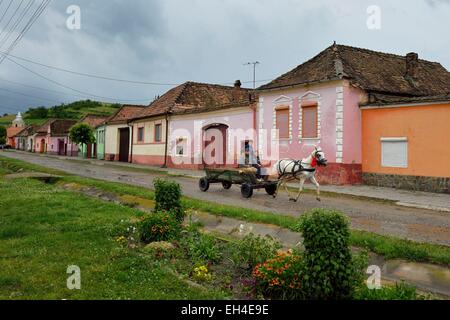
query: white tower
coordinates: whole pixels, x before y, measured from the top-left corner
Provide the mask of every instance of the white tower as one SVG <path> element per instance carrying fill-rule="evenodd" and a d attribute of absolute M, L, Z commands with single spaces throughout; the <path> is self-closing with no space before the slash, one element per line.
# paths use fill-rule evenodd
<path fill-rule="evenodd" d="M 16 117 L 12 122 L 12 127 L 16 127 L 20 128 L 25 127 L 25 123 L 22 117 L 21 112 L 18 112 L 17 116 Z"/>

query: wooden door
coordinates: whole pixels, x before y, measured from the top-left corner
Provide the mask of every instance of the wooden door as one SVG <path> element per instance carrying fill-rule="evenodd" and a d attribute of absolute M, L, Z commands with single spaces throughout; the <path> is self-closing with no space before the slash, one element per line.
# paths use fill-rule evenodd
<path fill-rule="evenodd" d="M 92 158 L 92 144 L 90 143 L 88 144 L 87 145 L 87 151 L 86 149 L 87 157 L 88 159 Z"/>
<path fill-rule="evenodd" d="M 119 140 L 119 161 L 122 162 L 127 162 L 129 161 L 129 157 L 130 137 L 130 132 L 129 128 L 122 128 L 124 129 L 119 129 L 119 133 L 120 137 Z"/>
<path fill-rule="evenodd" d="M 42 139 L 40 143 L 40 153 L 44 153 L 45 151 L 45 139 Z"/>
<path fill-rule="evenodd" d="M 219 124 L 205 129 L 204 133 L 203 156 L 203 165 L 210 167 L 221 167 L 226 165 L 227 151 L 227 132 L 228 126 L 223 124 Z M 211 145 L 210 149 L 207 147 Z"/>
<path fill-rule="evenodd" d="M 65 145 L 64 140 L 60 140 L 62 139 L 58 140 L 58 154 L 60 155 L 64 155 L 65 149 Z"/>

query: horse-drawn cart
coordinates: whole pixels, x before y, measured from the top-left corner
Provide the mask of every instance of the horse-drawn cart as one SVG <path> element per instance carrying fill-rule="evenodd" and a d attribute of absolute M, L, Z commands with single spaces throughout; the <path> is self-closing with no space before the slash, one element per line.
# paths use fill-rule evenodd
<path fill-rule="evenodd" d="M 257 178 L 257 177 L 255 168 L 249 167 L 251 168 L 205 168 L 206 176 L 201 178 L 199 181 L 199 187 L 201 191 L 206 192 L 209 188 L 210 184 L 215 183 L 221 183 L 224 189 L 230 189 L 233 184 L 237 184 L 240 185 L 241 193 L 244 198 L 250 198 L 253 194 L 253 189 L 262 189 L 264 188 L 268 195 L 272 195 L 275 193 L 277 186 L 277 181 L 269 181 L 267 176 L 263 176 L 262 180 Z"/>

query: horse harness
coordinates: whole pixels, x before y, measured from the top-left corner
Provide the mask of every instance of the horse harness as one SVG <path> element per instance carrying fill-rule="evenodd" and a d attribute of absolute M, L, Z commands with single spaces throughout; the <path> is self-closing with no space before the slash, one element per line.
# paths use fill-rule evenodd
<path fill-rule="evenodd" d="M 309 169 L 303 167 L 302 162 L 301 160 L 291 160 L 291 162 L 286 165 L 282 171 L 281 168 L 281 160 L 278 164 L 278 171 L 279 175 L 278 179 L 280 179 L 286 175 L 291 175 L 295 178 L 298 173 L 305 171 L 306 172 L 314 172 L 317 170 L 314 167 Z M 289 172 L 285 169 L 292 163 L 294 164 Z"/>

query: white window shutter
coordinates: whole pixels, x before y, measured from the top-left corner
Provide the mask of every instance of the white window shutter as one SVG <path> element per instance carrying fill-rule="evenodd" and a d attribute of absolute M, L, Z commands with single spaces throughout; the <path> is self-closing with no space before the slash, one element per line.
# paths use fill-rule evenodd
<path fill-rule="evenodd" d="M 389 167 L 408 168 L 408 140 L 404 136 L 400 138 L 381 138 L 381 165 L 384 167 Z"/>

